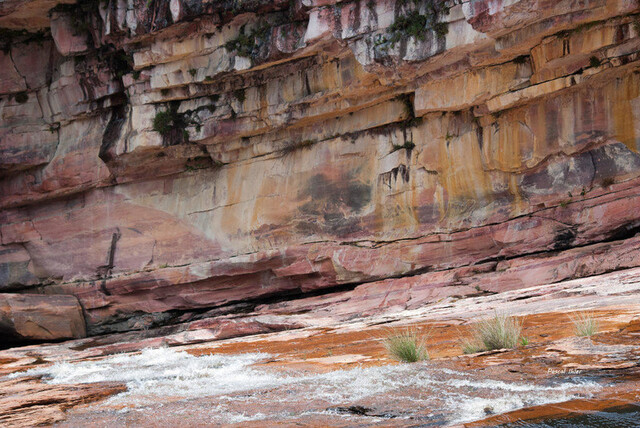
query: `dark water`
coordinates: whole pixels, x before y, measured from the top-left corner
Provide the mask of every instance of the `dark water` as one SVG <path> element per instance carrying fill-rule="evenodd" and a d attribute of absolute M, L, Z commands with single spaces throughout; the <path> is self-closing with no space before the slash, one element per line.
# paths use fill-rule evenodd
<path fill-rule="evenodd" d="M 607 428 L 636 428 L 640 427 L 640 403 L 612 408 L 587 414 L 580 415 L 575 417 L 561 418 L 532 423 L 530 422 L 518 422 L 501 425 L 501 427 L 510 428 L 514 427 L 523 428 L 580 428 L 584 427 Z"/>

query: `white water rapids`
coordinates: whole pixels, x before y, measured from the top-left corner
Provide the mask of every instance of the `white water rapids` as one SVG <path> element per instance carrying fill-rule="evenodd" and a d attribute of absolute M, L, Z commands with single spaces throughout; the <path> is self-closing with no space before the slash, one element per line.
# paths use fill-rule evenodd
<path fill-rule="evenodd" d="M 129 390 L 94 405 L 98 412 L 110 412 L 123 423 L 130 422 L 130 415 L 152 412 L 160 417 L 163 411 L 170 412 L 172 417 L 183 411 L 185 424 L 207 421 L 213 423 L 228 423 L 264 420 L 281 421 L 307 414 L 331 414 L 335 417 L 348 418 L 358 416 L 336 413 L 331 407 L 360 405 L 375 410 L 366 420 L 372 422 L 391 418 L 395 421 L 405 418 L 446 425 L 482 419 L 488 412 L 501 413 L 529 406 L 565 401 L 574 398 L 587 396 L 600 387 L 594 382 L 576 379 L 543 385 L 507 382 L 473 377 L 466 373 L 433 367 L 430 363 L 404 364 L 338 370 L 320 374 L 310 374 L 298 371 L 287 374 L 254 364 L 273 358 L 266 354 L 209 355 L 199 356 L 168 348 L 145 349 L 139 354 L 119 354 L 96 360 L 71 363 L 60 363 L 14 375 L 43 375 L 47 383 L 68 384 L 107 381 L 125 382 Z"/>

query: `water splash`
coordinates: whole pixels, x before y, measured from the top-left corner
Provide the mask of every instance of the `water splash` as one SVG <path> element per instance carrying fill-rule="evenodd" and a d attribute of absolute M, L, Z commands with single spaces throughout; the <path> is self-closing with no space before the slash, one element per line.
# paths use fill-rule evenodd
<path fill-rule="evenodd" d="M 336 406 L 362 405 L 395 418 L 410 417 L 437 418 L 445 424 L 463 423 L 483 418 L 489 410 L 497 414 L 525 407 L 564 401 L 589 395 L 600 387 L 595 382 L 583 380 L 569 380 L 553 385 L 513 383 L 475 377 L 467 373 L 438 368 L 428 363 L 381 366 L 340 370 L 319 374 L 284 374 L 256 364 L 271 358 L 268 354 L 209 355 L 199 356 L 168 348 L 145 349 L 140 354 L 120 354 L 96 360 L 73 363 L 60 363 L 27 371 L 21 375 L 43 375 L 47 382 L 56 384 L 113 381 L 126 382 L 128 390 L 98 405 L 102 409 L 119 409 L 121 416 L 126 418 L 127 412 L 156 414 L 165 412 L 177 418 L 177 410 L 189 408 L 188 417 L 224 423 L 235 423 L 253 420 L 284 420 L 308 415 L 327 416 L 327 409 Z M 212 400 L 202 403 L 204 397 L 215 397 L 214 406 Z"/>

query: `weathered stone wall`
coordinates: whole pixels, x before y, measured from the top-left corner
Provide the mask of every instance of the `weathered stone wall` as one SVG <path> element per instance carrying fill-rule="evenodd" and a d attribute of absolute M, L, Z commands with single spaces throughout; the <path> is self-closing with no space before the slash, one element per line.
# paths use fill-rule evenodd
<path fill-rule="evenodd" d="M 235 303 L 363 284 L 349 301 L 366 312 L 377 306 L 414 306 L 443 296 L 495 292 L 640 265 L 640 240 L 632 238 L 640 228 L 640 3 L 636 1 L 393 1 L 297 0 L 293 1 L 113 0 L 66 5 L 46 0 L 19 0 L 0 5 L 0 117 L 0 292 L 73 294 L 81 301 L 89 333 L 137 328 L 147 325 L 190 319 L 189 313 Z"/>

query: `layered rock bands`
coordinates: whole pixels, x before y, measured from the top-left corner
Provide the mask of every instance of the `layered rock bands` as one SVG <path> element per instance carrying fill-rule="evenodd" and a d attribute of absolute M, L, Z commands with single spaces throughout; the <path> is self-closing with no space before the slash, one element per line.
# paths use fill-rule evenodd
<path fill-rule="evenodd" d="M 498 292 L 640 266 L 640 117 L 640 2 L 636 0 L 556 1 L 502 0 L 280 0 L 106 0 L 102 1 L 10 0 L 0 6 L 0 294 L 0 323 L 15 333 L 27 321 L 25 340 L 77 337 L 87 334 L 129 330 L 196 319 L 212 313 L 250 311 L 305 297 L 295 308 L 310 311 L 349 298 L 349 316 L 392 308 L 414 307 L 446 297 Z M 38 315 L 24 315 L 27 300 Z"/>

